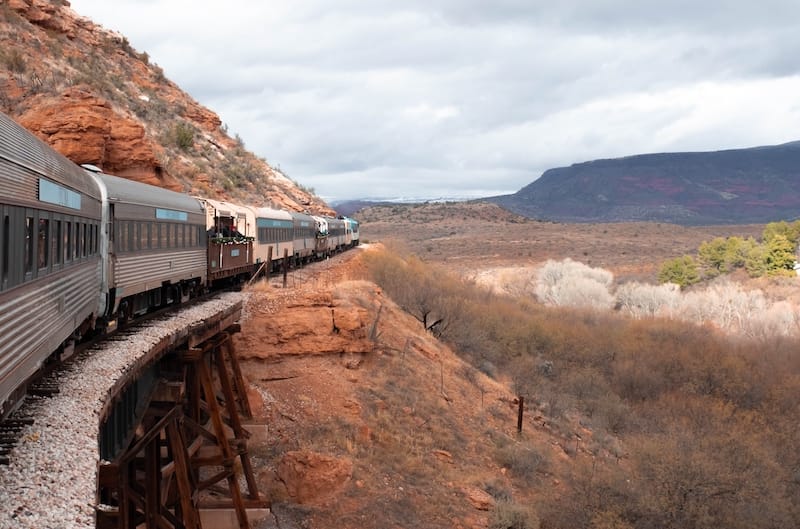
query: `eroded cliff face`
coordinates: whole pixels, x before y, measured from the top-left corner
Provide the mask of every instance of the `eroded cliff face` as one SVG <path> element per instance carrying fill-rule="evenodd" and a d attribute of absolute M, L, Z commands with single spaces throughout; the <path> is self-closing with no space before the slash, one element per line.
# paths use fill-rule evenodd
<path fill-rule="evenodd" d="M 163 169 L 158 159 L 164 156 L 163 148 L 149 139 L 143 126 L 135 120 L 115 112 L 108 102 L 93 95 L 86 87 L 71 87 L 55 98 L 45 98 L 34 96 L 34 104 L 17 118 L 18 122 L 48 143 L 75 163 L 96 165 L 109 173 L 177 191 L 183 191 L 183 185 Z"/>
<path fill-rule="evenodd" d="M 165 77 L 163 70 L 150 62 L 146 53 L 134 50 L 123 36 L 105 29 L 74 12 L 66 0 L 0 0 L 0 109 L 76 163 L 96 165 L 106 172 L 174 190 L 215 198 L 331 215 L 333 211 L 319 198 L 307 192 L 264 161 L 246 150 L 241 141 L 228 136 L 218 115 L 200 104 Z"/>

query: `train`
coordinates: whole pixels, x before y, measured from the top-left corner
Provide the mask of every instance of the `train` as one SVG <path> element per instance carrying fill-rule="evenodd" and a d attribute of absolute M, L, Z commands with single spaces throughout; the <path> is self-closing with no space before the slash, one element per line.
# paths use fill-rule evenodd
<path fill-rule="evenodd" d="M 184 302 L 217 287 L 240 283 L 256 274 L 321 259 L 359 244 L 359 228 L 356 219 L 328 217 L 259 206 L 237 204 L 212 198 L 193 196 L 103 173 L 98 167 L 76 165 L 4 114 L 0 113 L 0 344 L 0 419 L 8 416 L 23 398 L 27 382 L 45 366 L 70 356 L 81 340 L 127 323 L 152 310 Z"/>

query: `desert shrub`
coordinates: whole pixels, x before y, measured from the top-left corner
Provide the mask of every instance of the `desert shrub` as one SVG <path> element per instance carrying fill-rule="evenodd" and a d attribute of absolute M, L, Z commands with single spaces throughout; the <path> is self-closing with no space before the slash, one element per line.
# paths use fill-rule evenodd
<path fill-rule="evenodd" d="M 780 235 L 784 237 L 795 247 L 797 246 L 800 241 L 800 220 L 795 220 L 794 222 L 790 223 L 783 221 L 767 223 L 762 233 L 762 240 L 766 243 L 770 242 L 774 237 Z"/>
<path fill-rule="evenodd" d="M 795 251 L 795 245 L 788 239 L 786 235 L 777 234 L 764 243 L 767 248 L 766 259 L 767 257 L 767 273 L 773 275 L 794 275 L 793 266 L 796 260 Z"/>
<path fill-rule="evenodd" d="M 495 499 L 495 501 L 502 502 L 500 501 L 508 502 L 512 500 L 513 496 L 512 491 L 502 482 L 496 479 L 493 479 L 483 484 L 482 489 Z"/>
<path fill-rule="evenodd" d="M 635 318 L 653 317 L 659 314 L 672 314 L 680 299 L 680 293 L 678 285 L 674 283 L 666 283 L 659 285 L 651 285 L 633 281 L 620 285 L 615 292 L 617 304 L 622 311 Z"/>
<path fill-rule="evenodd" d="M 513 474 L 526 482 L 531 483 L 537 478 L 537 472 L 542 471 L 546 464 L 544 457 L 525 443 L 506 440 L 502 440 L 499 447 L 495 450 L 495 460 L 501 465 L 509 469 Z"/>
<path fill-rule="evenodd" d="M 673 283 L 678 285 L 683 288 L 698 282 L 700 278 L 696 263 L 692 257 L 687 255 L 666 261 L 662 266 L 658 275 L 658 279 L 660 283 Z"/>
<path fill-rule="evenodd" d="M 18 49 L 14 48 L 15 49 L 0 50 L 0 59 L 9 71 L 21 74 L 27 72 L 27 63 L 23 54 Z"/>
<path fill-rule="evenodd" d="M 595 398 L 593 404 L 594 408 L 593 423 L 614 434 L 620 434 L 626 431 L 630 425 L 631 417 L 631 409 L 618 395 L 612 392 L 608 392 L 603 395 Z"/>
<path fill-rule="evenodd" d="M 679 311 L 683 319 L 697 323 L 712 322 L 721 328 L 728 331 L 734 331 L 741 328 L 745 319 L 751 315 L 765 309 L 767 301 L 760 290 L 745 291 L 737 283 L 725 282 L 712 285 L 708 288 L 687 293 L 681 299 Z"/>
<path fill-rule="evenodd" d="M 190 124 L 183 122 L 178 122 L 173 126 L 172 133 L 174 143 L 178 148 L 184 151 L 188 151 L 194 144 L 195 130 Z"/>
<path fill-rule="evenodd" d="M 539 520 L 535 512 L 532 508 L 511 502 L 501 501 L 496 504 L 490 515 L 488 527 L 491 529 L 539 529 L 540 525 Z"/>
<path fill-rule="evenodd" d="M 718 237 L 710 241 L 703 242 L 698 249 L 698 261 L 702 265 L 705 277 L 715 277 L 718 275 L 729 271 L 726 257 L 727 249 L 727 243 L 726 238 Z"/>
<path fill-rule="evenodd" d="M 385 252 L 375 252 L 367 257 L 367 263 L 375 280 L 392 298 L 398 304 L 421 323 L 424 330 L 442 338 L 451 336 L 456 329 L 465 330 L 457 324 L 464 317 L 467 310 L 466 306 L 472 299 L 472 292 L 464 281 L 439 268 L 424 262 L 415 256 L 403 259 L 396 255 Z"/>
<path fill-rule="evenodd" d="M 590 267 L 582 263 L 566 259 L 562 261 L 548 260 L 537 273 L 535 291 L 537 298 L 542 302 L 550 305 L 601 309 L 613 307 L 614 299 L 608 290 L 613 281 L 613 274 L 607 270 Z"/>

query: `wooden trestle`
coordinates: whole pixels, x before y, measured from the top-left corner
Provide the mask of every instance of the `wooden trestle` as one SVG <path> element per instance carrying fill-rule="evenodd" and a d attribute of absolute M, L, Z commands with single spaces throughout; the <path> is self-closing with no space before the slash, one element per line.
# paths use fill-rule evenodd
<path fill-rule="evenodd" d="M 249 434 L 242 424 L 241 417 L 253 418 L 239 364 L 231 338 L 232 333 L 239 331 L 239 326 L 234 324 L 201 343 L 193 344 L 191 340 L 173 352 L 164 355 L 159 364 L 159 379 L 129 444 L 113 461 L 100 463 L 98 474 L 97 529 L 201 529 L 201 509 L 234 509 L 240 529 L 250 529 L 246 508 L 267 508 L 267 502 L 260 497 L 247 448 Z M 246 492 L 241 491 L 239 477 L 243 475 Z"/>

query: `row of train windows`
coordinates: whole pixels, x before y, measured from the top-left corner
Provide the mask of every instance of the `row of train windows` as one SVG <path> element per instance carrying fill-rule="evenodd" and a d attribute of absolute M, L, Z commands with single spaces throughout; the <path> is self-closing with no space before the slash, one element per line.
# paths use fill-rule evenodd
<path fill-rule="evenodd" d="M 68 265 L 96 255 L 99 251 L 99 222 L 45 211 L 6 206 L 2 210 L 2 227 L 0 231 L 0 289 L 6 289 L 59 270 Z"/>
<path fill-rule="evenodd" d="M 295 227 L 294 231 L 295 235 L 294 234 L 295 239 L 306 238 L 315 238 L 317 233 L 316 227 Z"/>
<path fill-rule="evenodd" d="M 292 241 L 293 237 L 293 228 L 261 227 L 257 228 L 258 234 L 258 239 L 259 243 L 265 244 L 277 242 L 285 242 Z"/>
<path fill-rule="evenodd" d="M 130 221 L 117 221 L 115 228 L 115 241 L 114 246 L 117 252 L 121 253 L 141 250 L 179 248 L 193 248 L 206 246 L 206 234 L 204 226 L 189 224 L 158 222 Z"/>

